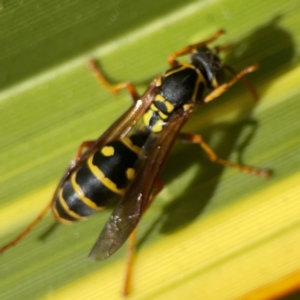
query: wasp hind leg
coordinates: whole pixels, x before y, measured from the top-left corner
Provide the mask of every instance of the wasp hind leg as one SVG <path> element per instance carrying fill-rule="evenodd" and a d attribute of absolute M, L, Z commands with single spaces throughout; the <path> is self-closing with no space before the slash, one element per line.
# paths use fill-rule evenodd
<path fill-rule="evenodd" d="M 216 153 L 214 151 L 204 140 L 201 135 L 193 134 L 187 134 L 183 133 L 179 135 L 182 140 L 183 140 L 197 144 L 205 151 L 211 161 L 215 163 L 221 164 L 221 165 L 233 168 L 245 173 L 254 175 L 266 178 L 268 178 L 272 175 L 272 171 L 267 169 L 262 169 L 243 165 L 235 163 L 232 162 L 218 157 Z"/>
<path fill-rule="evenodd" d="M 15 238 L 4 245 L 0 247 L 0 253 L 4 252 L 8 249 L 14 246 L 22 240 L 43 218 L 46 214 L 51 208 L 53 202 L 53 198 L 47 205 L 33 221 L 17 236 Z M 85 149 L 89 148 L 94 142 L 95 141 L 84 141 L 79 147 L 75 156 L 74 160 L 74 164 L 75 164 L 77 160 L 81 157 Z M 47 233 L 43 234 L 42 235 L 42 239 L 49 234 Z M 55 226 L 59 223 L 54 223 L 56 224 L 52 226 Z"/>
<path fill-rule="evenodd" d="M 135 243 L 136 243 L 137 228 L 135 228 L 133 232 L 131 234 L 129 239 L 129 243 L 127 252 L 126 267 L 124 279 L 124 284 L 122 294 L 124 296 L 128 296 L 131 291 L 131 282 L 132 270 L 134 262 Z M 149 207 L 163 188 L 164 186 L 162 181 L 159 177 L 155 183 L 155 186 L 153 192 L 149 201 L 146 207 L 147 210 Z"/>
<path fill-rule="evenodd" d="M 133 83 L 129 82 L 122 82 L 115 84 L 111 84 L 99 67 L 99 65 L 95 59 L 91 59 L 87 62 L 89 67 L 93 72 L 96 78 L 103 87 L 107 90 L 114 95 L 118 94 L 122 89 L 127 89 L 133 100 L 133 101 L 137 101 L 140 97 L 139 93 L 138 93 L 136 88 Z"/>
<path fill-rule="evenodd" d="M 84 150 L 85 150 L 91 147 L 95 142 L 96 141 L 92 140 L 90 141 L 86 141 L 82 142 L 78 149 L 74 158 L 75 162 L 78 158 L 80 158 L 84 152 Z"/>
<path fill-rule="evenodd" d="M 51 207 L 52 205 L 52 201 L 47 204 L 47 205 L 33 221 L 18 235 L 13 239 L 7 243 L 0 247 L 0 253 L 2 253 L 6 251 L 8 249 L 14 246 L 22 240 L 37 224 L 37 223 L 41 221 Z"/>

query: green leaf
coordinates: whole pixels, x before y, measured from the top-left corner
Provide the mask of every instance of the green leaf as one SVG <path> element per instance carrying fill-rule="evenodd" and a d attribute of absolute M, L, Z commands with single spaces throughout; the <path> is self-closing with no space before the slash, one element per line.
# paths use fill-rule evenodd
<path fill-rule="evenodd" d="M 136 258 L 134 262 L 131 299 L 233 299 L 258 295 L 258 291 L 267 291 L 267 295 L 277 295 L 299 284 L 300 203 L 299 199 L 300 107 L 299 20 L 300 6 L 298 1 L 239 1 L 235 0 L 203 1 L 101 1 L 65 0 L 46 2 L 29 0 L 24 1 L 2 1 L 0 13 L 0 150 L 0 243 L 4 244 L 22 230 L 49 201 L 58 181 L 82 141 L 97 138 L 130 104 L 130 97 L 124 92 L 114 98 L 96 82 L 86 65 L 89 57 L 97 57 L 113 82 L 133 80 L 142 92 L 153 78 L 168 68 L 166 58 L 172 52 L 194 42 L 208 38 L 218 29 L 226 28 L 226 35 L 221 37 L 216 44 L 231 46 L 223 55 L 225 62 L 237 70 L 256 62 L 260 64 L 260 69 L 248 77 L 260 94 L 259 103 L 254 104 L 249 92 L 241 85 L 231 88 L 226 94 L 205 106 L 201 106 L 185 127 L 185 132 L 200 133 L 220 157 L 274 170 L 274 176 L 268 180 L 246 175 L 211 163 L 197 146 L 177 143 L 163 172 L 165 187 L 139 225 Z M 17 246 L 3 254 L 0 260 L 0 299 L 119 299 L 124 273 L 126 246 L 107 261 L 95 263 L 86 259 L 89 251 L 109 215 L 110 211 L 104 211 L 86 221 L 69 226 L 61 226 L 44 240 L 38 239 L 53 223 L 50 214 Z M 282 284 L 285 278 L 294 278 L 286 284 Z"/>

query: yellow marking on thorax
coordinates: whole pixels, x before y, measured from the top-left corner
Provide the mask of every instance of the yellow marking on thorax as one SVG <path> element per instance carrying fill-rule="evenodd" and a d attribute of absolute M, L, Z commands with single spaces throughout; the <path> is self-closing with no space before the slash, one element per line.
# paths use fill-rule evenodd
<path fill-rule="evenodd" d="M 171 113 L 174 109 L 174 105 L 163 97 L 161 94 L 157 94 L 155 97 L 155 102 L 160 102 L 164 103 L 164 104 L 166 107 L 168 113 Z M 157 106 L 156 108 L 155 106 L 156 110 L 158 110 Z M 152 105 L 154 105 L 153 103 Z M 151 107 L 152 109 L 152 106 Z"/>
<path fill-rule="evenodd" d="M 100 210 L 101 208 L 102 207 L 98 207 L 95 202 L 94 202 L 90 199 L 86 197 L 80 186 L 76 181 L 76 172 L 72 174 L 70 180 L 71 178 L 71 183 L 73 188 L 77 195 L 83 203 L 87 205 L 87 206 L 96 210 Z"/>
<path fill-rule="evenodd" d="M 114 147 L 112 146 L 104 146 L 101 150 L 101 152 L 104 156 L 109 157 L 114 155 L 115 151 Z"/>
<path fill-rule="evenodd" d="M 158 110 L 158 108 L 153 104 L 155 103 L 151 104 L 150 109 L 153 111 L 157 112 Z"/>
<path fill-rule="evenodd" d="M 164 102 L 167 100 L 160 94 L 157 94 L 154 99 L 155 101 Z"/>
<path fill-rule="evenodd" d="M 174 105 L 170 102 L 166 100 L 164 103 L 165 103 L 167 110 L 168 114 L 169 113 L 173 112 L 174 108 Z"/>
<path fill-rule="evenodd" d="M 89 167 L 90 170 L 97 179 L 106 187 L 110 190 L 120 195 L 124 195 L 126 189 L 119 189 L 114 182 L 112 182 L 109 178 L 105 177 L 104 173 L 96 166 L 92 163 L 93 157 L 94 156 L 92 156 L 88 158 L 87 163 Z"/>
<path fill-rule="evenodd" d="M 139 155 L 141 150 L 139 146 L 135 145 L 134 145 L 129 137 L 125 137 L 119 140 L 129 149 L 133 152 L 137 154 L 138 155 Z"/>
<path fill-rule="evenodd" d="M 131 168 L 128 168 L 126 171 L 126 176 L 128 180 L 133 180 L 135 176 L 135 169 Z"/>

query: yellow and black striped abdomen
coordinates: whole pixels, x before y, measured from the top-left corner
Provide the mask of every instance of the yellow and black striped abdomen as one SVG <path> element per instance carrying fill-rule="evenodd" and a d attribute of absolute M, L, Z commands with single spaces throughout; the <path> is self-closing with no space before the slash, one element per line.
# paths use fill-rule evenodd
<path fill-rule="evenodd" d="M 117 198 L 125 193 L 129 181 L 133 179 L 135 174 L 134 165 L 138 158 L 141 148 L 145 142 L 147 135 L 143 134 L 137 134 L 110 143 L 104 146 L 92 155 L 81 165 L 73 172 L 56 195 L 55 203 L 53 209 L 55 216 L 62 221 L 75 221 L 89 216 L 95 213 L 104 207 L 109 206 L 114 203 Z"/>

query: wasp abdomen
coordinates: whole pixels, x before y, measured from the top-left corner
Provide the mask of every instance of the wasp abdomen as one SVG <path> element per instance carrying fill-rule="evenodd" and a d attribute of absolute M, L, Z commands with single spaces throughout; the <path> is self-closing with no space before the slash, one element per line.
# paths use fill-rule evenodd
<path fill-rule="evenodd" d="M 144 134 L 136 134 L 130 137 L 126 137 L 116 141 L 113 141 L 104 146 L 92 155 L 82 164 L 72 174 L 57 193 L 53 209 L 55 216 L 62 221 L 75 221 L 91 215 L 95 213 L 104 207 L 112 205 L 118 197 L 125 193 L 128 183 L 134 178 L 135 172 L 134 165 L 140 153 L 141 147 L 148 136 Z"/>

